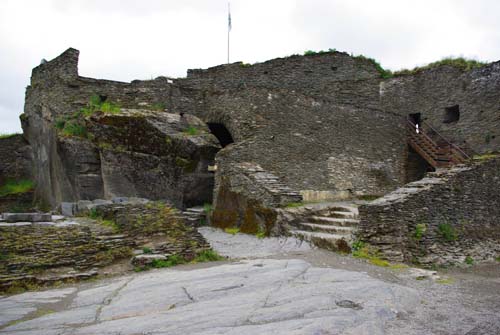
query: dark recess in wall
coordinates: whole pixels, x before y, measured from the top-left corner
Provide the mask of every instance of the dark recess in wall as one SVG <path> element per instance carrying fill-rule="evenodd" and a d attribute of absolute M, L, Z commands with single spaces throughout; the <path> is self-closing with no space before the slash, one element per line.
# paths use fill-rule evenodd
<path fill-rule="evenodd" d="M 220 143 L 223 148 L 232 143 L 234 143 L 234 141 L 232 136 L 228 129 L 221 123 L 207 123 L 211 133 L 218 139 Z"/>
<path fill-rule="evenodd" d="M 443 123 L 451 123 L 458 122 L 460 117 L 459 105 L 455 105 L 450 107 L 445 108 L 445 111 Z"/>

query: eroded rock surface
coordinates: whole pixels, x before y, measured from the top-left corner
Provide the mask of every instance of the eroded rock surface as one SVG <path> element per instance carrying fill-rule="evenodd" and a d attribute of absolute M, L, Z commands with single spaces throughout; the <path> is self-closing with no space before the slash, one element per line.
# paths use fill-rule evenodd
<path fill-rule="evenodd" d="M 302 260 L 250 260 L 190 271 L 166 270 L 131 276 L 117 281 L 99 283 L 69 295 L 63 295 L 66 291 L 49 298 L 52 303 L 53 312 L 34 319 L 9 325 L 9 321 L 25 317 L 49 302 L 34 298 L 27 294 L 0 299 L 0 310 L 9 310 L 15 307 L 18 311 L 2 315 L 1 319 L 4 326 L 0 333 L 19 334 L 225 334 L 383 334 L 384 322 L 412 311 L 418 302 L 418 294 L 412 289 L 388 284 L 362 273 L 326 268 L 317 268 Z M 68 307 L 59 309 L 63 304 Z"/>

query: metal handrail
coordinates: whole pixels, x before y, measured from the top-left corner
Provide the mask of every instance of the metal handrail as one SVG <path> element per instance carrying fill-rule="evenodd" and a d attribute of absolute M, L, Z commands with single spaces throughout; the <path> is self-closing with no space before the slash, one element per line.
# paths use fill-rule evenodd
<path fill-rule="evenodd" d="M 432 130 L 437 135 L 449 145 L 456 150 L 461 154 L 467 159 L 469 160 L 472 158 L 464 152 L 461 148 L 454 144 L 450 142 L 443 136 L 434 128 L 431 125 L 424 121 L 421 122 L 424 124 Z"/>

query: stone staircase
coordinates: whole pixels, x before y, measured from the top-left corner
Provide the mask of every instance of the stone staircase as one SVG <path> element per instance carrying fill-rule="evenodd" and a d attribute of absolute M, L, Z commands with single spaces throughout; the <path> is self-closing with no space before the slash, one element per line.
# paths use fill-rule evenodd
<path fill-rule="evenodd" d="M 350 252 L 354 234 L 359 223 L 357 206 L 352 204 L 348 205 L 330 204 L 318 204 L 314 205 L 304 206 L 302 212 L 295 215 L 295 219 L 290 224 L 289 233 L 293 236 L 311 243 L 320 248 L 327 249 L 333 251 Z"/>
<path fill-rule="evenodd" d="M 268 194 L 271 198 L 270 203 L 277 206 L 295 202 L 301 202 L 303 198 L 300 193 L 292 189 L 280 181 L 279 177 L 265 170 L 258 164 L 247 162 L 236 164 L 236 168 L 237 168 L 256 185 Z"/>
<path fill-rule="evenodd" d="M 197 206 L 185 209 L 182 213 L 187 225 L 193 227 L 197 227 L 202 226 L 206 224 L 206 214 L 203 206 Z"/>

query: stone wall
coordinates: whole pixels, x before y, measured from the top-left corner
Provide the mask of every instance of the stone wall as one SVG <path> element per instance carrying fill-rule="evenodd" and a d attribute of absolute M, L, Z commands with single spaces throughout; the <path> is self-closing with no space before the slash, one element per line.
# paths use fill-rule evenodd
<path fill-rule="evenodd" d="M 179 199 L 174 199 L 163 186 L 168 184 L 175 193 L 184 192 L 164 181 L 159 174 L 144 175 L 143 171 L 164 170 L 171 175 L 173 161 L 161 163 L 149 160 L 150 154 L 144 162 L 141 149 L 133 156 L 101 148 L 95 140 L 79 144 L 60 137 L 54 126 L 58 118 L 69 117 L 86 105 L 94 93 L 126 109 L 156 109 L 160 113 L 192 115 L 204 122 L 221 124 L 227 128 L 236 143 L 225 148 L 224 161 L 233 164 L 252 162 L 279 178 L 280 182 L 314 200 L 333 200 L 365 195 L 385 194 L 420 176 L 422 168 L 417 160 L 409 159 L 406 143 L 405 120 L 409 113 L 419 112 L 443 134 L 471 152 L 482 153 L 499 149 L 498 123 L 500 62 L 465 73 L 453 67 L 445 66 L 412 75 L 383 81 L 375 64 L 369 60 L 339 52 L 276 59 L 253 65 L 238 63 L 223 65 L 203 70 L 189 70 L 187 78 L 173 79 L 162 77 L 151 80 L 126 83 L 86 78 L 78 75 L 78 50 L 69 49 L 59 57 L 34 69 L 30 86 L 27 90 L 23 125 L 26 136 L 33 148 L 38 197 L 49 201 L 54 206 L 63 201 L 76 201 L 80 199 L 117 196 L 165 197 L 179 205 Z M 458 122 L 442 124 L 445 108 L 459 104 L 460 118 Z M 195 189 L 201 180 L 212 177 L 198 173 L 188 185 Z M 121 176 L 113 172 L 120 166 L 132 167 Z M 162 188 L 150 187 L 151 181 L 158 177 Z M 72 154 L 76 145 L 84 154 L 77 157 Z M 115 126 L 113 136 L 128 138 L 119 132 Z M 187 197 L 197 198 L 197 192 Z M 123 130 L 131 128 L 122 123 Z M 99 129 L 107 130 L 107 124 Z M 209 190 L 202 186 L 204 194 Z"/>
<path fill-rule="evenodd" d="M 429 266 L 434 264 L 445 265 L 466 262 L 475 261 L 492 260 L 500 255 L 500 192 L 500 157 L 476 162 L 470 166 L 461 166 L 428 174 L 426 178 L 409 184 L 398 190 L 359 208 L 360 219 L 358 238 L 377 248 L 388 260 L 410 262 Z"/>
<path fill-rule="evenodd" d="M 218 157 L 217 164 L 219 171 L 216 179 L 214 209 L 211 224 L 222 228 L 237 227 L 243 232 L 252 234 L 263 233 L 267 235 L 276 234 L 276 213 L 275 208 L 284 206 L 288 203 L 302 202 L 302 196 L 285 185 L 281 183 L 278 177 L 266 171 L 256 163 L 248 162 L 234 164 L 234 162 L 225 160 L 225 155 L 228 151 L 224 149 Z"/>
<path fill-rule="evenodd" d="M 210 135 L 205 124 L 194 117 L 170 113 L 171 80 L 163 77 L 154 80 L 125 83 L 78 77 L 78 50 L 69 49 L 54 60 L 33 68 L 31 83 L 26 92 L 25 114 L 22 119 L 24 131 L 33 148 L 36 189 L 37 197 L 55 207 L 60 203 L 101 198 L 110 199 L 117 196 L 135 196 L 168 200 L 180 207 L 211 202 L 214 176 L 207 171 L 207 166 L 213 162 L 218 146 L 216 139 Z M 109 102 L 120 107 L 120 115 L 112 115 L 96 111 L 92 117 L 77 114 L 83 108 L 87 108 L 92 96 L 98 96 L 101 101 Z M 55 126 L 65 122 L 77 123 L 86 130 L 84 135 L 69 136 Z M 188 137 L 185 131 L 191 127 L 198 133 Z"/>
<path fill-rule="evenodd" d="M 411 113 L 422 113 L 422 118 L 455 144 L 465 149 L 470 153 L 477 153 L 496 152 L 500 151 L 500 62 L 495 62 L 480 68 L 465 72 L 458 68 L 450 66 L 441 66 L 437 68 L 426 70 L 414 75 L 403 76 L 385 81 L 381 84 L 381 100 L 382 108 L 388 112 L 399 114 L 406 118 Z M 455 122 L 445 123 L 446 108 L 452 107 L 458 105 L 459 113 L 459 120 Z"/>
<path fill-rule="evenodd" d="M 33 171 L 32 166 L 33 161 L 31 148 L 21 133 L 0 139 L 0 188 L 8 182 L 16 182 L 32 180 Z M 28 211 L 32 209 L 33 205 L 33 192 L 30 191 L 22 193 L 4 195 L 0 194 L 0 213 L 5 212 L 11 212 Z"/>
<path fill-rule="evenodd" d="M 181 213 L 170 206 L 160 202 L 136 203 L 105 203 L 93 206 L 93 219 L 86 218 L 40 223 L 0 223 L 0 291 L 10 286 L 27 282 L 37 284 L 60 279 L 71 278 L 71 274 L 92 270 L 111 264 L 118 260 L 131 257 L 134 248 L 140 248 L 144 245 L 149 245 L 153 251 L 169 255 L 178 255 L 184 259 L 191 260 L 201 251 L 209 249 L 209 245 L 197 230 L 187 225 Z"/>
<path fill-rule="evenodd" d="M 76 142 L 70 143 L 60 139 L 54 125 L 58 119 L 69 118 L 89 103 L 89 99 L 94 95 L 98 95 L 104 100 L 112 102 L 123 108 L 155 109 L 170 110 L 169 105 L 171 90 L 170 80 L 164 77 L 160 77 L 154 80 L 138 81 L 127 83 L 113 81 L 92 79 L 78 76 L 78 50 L 69 49 L 58 57 L 33 69 L 31 82 L 26 91 L 25 109 L 22 118 L 22 123 L 25 136 L 32 147 L 34 159 L 33 166 L 37 187 L 36 194 L 38 198 L 47 202 L 54 207 L 62 201 L 73 201 L 87 197 L 98 198 L 104 190 L 99 190 L 97 186 L 100 182 L 95 169 L 99 159 L 96 155 L 96 149 L 87 143 L 80 145 Z M 76 146 L 84 156 L 74 163 L 68 160 L 73 158 L 70 151 Z M 75 168 L 80 170 L 78 176 L 67 175 L 68 164 Z M 74 189 L 75 179 L 81 179 L 82 190 Z M 85 189 L 94 188 L 90 195 Z"/>
<path fill-rule="evenodd" d="M 293 56 L 250 66 L 238 63 L 202 70 L 189 70 L 187 78 L 173 80 L 161 77 L 154 80 L 125 83 L 79 77 L 77 68 L 78 50 L 69 49 L 59 57 L 34 69 L 31 84 L 27 89 L 24 122 L 25 134 L 33 147 L 38 195 L 55 206 L 62 201 L 73 201 L 90 196 L 87 191 L 93 189 L 94 199 L 106 193 L 106 187 L 98 188 L 103 177 L 94 171 L 103 155 L 96 156 L 96 147 L 86 145 L 88 164 L 75 157 L 75 164 L 66 162 L 74 144 L 59 137 L 53 126 L 59 117 L 69 117 L 88 103 L 90 96 L 96 94 L 125 108 L 144 109 L 159 107 L 169 112 L 192 114 L 204 121 L 221 123 L 228 129 L 236 142 L 245 144 L 235 148 L 229 159 L 235 163 L 254 162 L 279 177 L 282 182 L 298 191 L 319 191 L 331 198 L 370 193 L 380 194 L 392 190 L 404 182 L 404 135 L 399 117 L 383 111 L 379 103 L 379 89 L 380 75 L 372 61 L 337 52 L 308 56 Z M 67 177 L 64 172 L 87 166 L 90 171 Z M 75 190 L 74 184 L 82 184 L 82 190 Z"/>
<path fill-rule="evenodd" d="M 205 121 L 224 123 L 240 146 L 231 147 L 226 159 L 236 162 L 255 162 L 271 173 L 279 177 L 281 181 L 290 187 L 305 194 L 315 191 L 330 199 L 343 198 L 359 194 L 383 194 L 404 183 L 404 166 L 405 138 L 400 117 L 380 110 L 379 91 L 380 74 L 370 61 L 354 58 L 344 53 L 333 52 L 325 54 L 277 59 L 250 66 L 238 63 L 202 70 L 190 70 L 186 79 L 175 81 L 182 93 L 185 87 L 201 89 L 201 96 L 190 95 L 197 103 L 196 114 Z"/>
<path fill-rule="evenodd" d="M 0 186 L 8 180 L 12 180 L 31 179 L 32 173 L 31 165 L 32 161 L 31 153 L 31 149 L 28 142 L 24 138 L 22 134 L 17 134 L 4 138 L 0 138 Z"/>
<path fill-rule="evenodd" d="M 39 283 L 47 272 L 52 272 L 57 269 L 65 268 L 64 274 L 73 271 L 85 271 L 110 264 L 117 259 L 123 258 L 131 255 L 131 248 L 134 244 L 132 240 L 126 238 L 122 235 L 117 235 L 109 228 L 93 224 L 47 224 L 39 223 L 29 224 L 0 224 L 0 250 L 2 257 L 0 261 L 0 289 L 4 289 L 18 282 L 29 281 L 35 283 Z"/>

